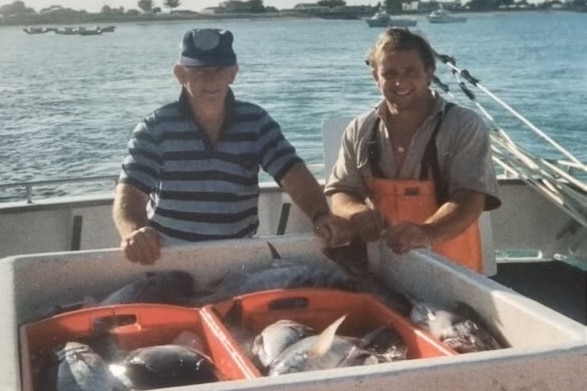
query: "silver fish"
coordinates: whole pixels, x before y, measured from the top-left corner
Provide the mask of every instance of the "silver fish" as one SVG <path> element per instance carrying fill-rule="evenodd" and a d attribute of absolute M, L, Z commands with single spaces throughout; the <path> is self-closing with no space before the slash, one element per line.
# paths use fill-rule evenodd
<path fill-rule="evenodd" d="M 114 391 L 116 383 L 104 360 L 87 345 L 77 342 L 67 342 L 62 348 L 56 351 L 52 362 L 45 368 L 40 380 L 37 383 L 43 387 L 38 389 L 47 389 L 48 386 L 57 391 Z"/>
<path fill-rule="evenodd" d="M 252 351 L 257 357 L 264 367 L 268 367 L 276 358 L 276 357 L 288 347 L 306 337 L 317 334 L 313 328 L 288 319 L 284 319 L 273 323 L 264 328 L 260 334 L 256 336 L 253 342 Z"/>
<path fill-rule="evenodd" d="M 123 286 L 112 293 L 98 304 L 102 306 L 118 304 L 139 303 L 186 304 L 194 294 L 194 279 L 188 272 L 175 270 L 173 271 L 147 272 L 143 277 Z"/>
<path fill-rule="evenodd" d="M 374 364 L 379 362 L 378 358 L 373 354 L 363 349 L 359 346 L 361 343 L 358 339 L 336 335 L 336 330 L 345 318 L 345 315 L 330 325 L 319 335 L 307 337 L 288 347 L 280 354 L 276 358 L 270 365 L 268 375 L 271 376 L 308 371 L 370 364 Z"/>
<path fill-rule="evenodd" d="M 132 389 L 142 390 L 214 382 L 219 381 L 219 373 L 214 363 L 204 354 L 194 349 L 183 346 L 169 344 L 146 347 L 134 350 L 129 353 L 122 363 L 111 366 L 111 370 L 115 373 L 121 383 Z"/>
<path fill-rule="evenodd" d="M 411 320 L 424 329 L 428 331 L 446 345 L 460 353 L 466 353 L 499 349 L 502 347 L 492 335 L 483 327 L 477 315 L 474 320 L 469 310 L 469 318 L 462 313 L 457 312 L 458 308 L 464 308 L 464 304 L 457 306 L 457 310 L 431 303 L 417 302 L 414 306 L 410 315 Z"/>

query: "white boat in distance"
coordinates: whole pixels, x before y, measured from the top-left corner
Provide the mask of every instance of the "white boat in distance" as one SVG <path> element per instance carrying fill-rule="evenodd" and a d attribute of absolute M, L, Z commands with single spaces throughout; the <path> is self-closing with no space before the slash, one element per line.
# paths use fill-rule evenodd
<path fill-rule="evenodd" d="M 468 17 L 460 16 L 455 16 L 450 13 L 445 9 L 441 7 L 441 8 L 433 11 L 429 14 L 427 18 L 430 23 L 453 23 L 466 22 Z"/>
<path fill-rule="evenodd" d="M 393 17 L 387 13 L 384 9 L 379 9 L 374 15 L 368 18 L 363 18 L 369 27 L 411 27 L 416 26 L 418 20 L 411 18 Z"/>

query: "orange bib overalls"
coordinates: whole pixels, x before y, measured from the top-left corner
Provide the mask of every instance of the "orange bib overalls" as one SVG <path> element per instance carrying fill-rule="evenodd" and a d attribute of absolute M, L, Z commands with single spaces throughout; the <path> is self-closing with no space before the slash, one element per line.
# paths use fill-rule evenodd
<path fill-rule="evenodd" d="M 369 190 L 369 197 L 375 208 L 382 213 L 391 224 L 396 224 L 403 221 L 418 223 L 422 223 L 434 213 L 442 203 L 446 202 L 448 195 L 441 181 L 435 141 L 442 119 L 442 117 L 432 134 L 422 161 L 422 170 L 419 180 L 391 179 L 384 179 L 377 162 L 376 137 L 377 121 L 373 129 L 371 140 L 369 144 L 369 155 L 373 176 L 367 180 L 367 186 Z M 434 251 L 468 268 L 478 272 L 483 272 L 483 262 L 480 231 L 477 220 L 466 229 L 466 230 L 456 237 L 434 247 Z M 426 180 L 429 171 L 432 171 L 433 180 Z M 448 104 L 444 114 L 451 108 Z"/>

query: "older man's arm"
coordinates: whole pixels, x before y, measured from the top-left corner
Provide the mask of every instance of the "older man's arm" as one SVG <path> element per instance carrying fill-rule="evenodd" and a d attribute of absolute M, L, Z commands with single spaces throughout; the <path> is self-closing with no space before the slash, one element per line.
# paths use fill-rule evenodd
<path fill-rule="evenodd" d="M 343 244 L 347 242 L 352 238 L 353 234 L 351 227 L 348 220 L 332 214 L 321 186 L 310 172 L 305 164 L 301 163 L 291 168 L 284 176 L 279 183 L 290 196 L 294 202 L 312 221 L 315 227 L 315 233 L 319 236 L 330 246 L 335 246 Z"/>
<path fill-rule="evenodd" d="M 133 262 L 145 264 L 153 264 L 160 256 L 160 241 L 159 234 L 152 228 L 148 226 L 148 220 L 146 210 L 146 206 L 149 199 L 148 195 L 132 185 L 121 183 L 117 185 L 113 206 L 112 214 L 115 225 L 121 237 L 121 248 L 127 259 Z"/>
<path fill-rule="evenodd" d="M 374 241 L 379 239 L 386 226 L 386 222 L 382 214 L 376 210 L 370 208 L 366 203 L 364 198 L 347 192 L 340 191 L 330 195 L 333 213 L 350 221 L 353 229 L 364 241 Z"/>

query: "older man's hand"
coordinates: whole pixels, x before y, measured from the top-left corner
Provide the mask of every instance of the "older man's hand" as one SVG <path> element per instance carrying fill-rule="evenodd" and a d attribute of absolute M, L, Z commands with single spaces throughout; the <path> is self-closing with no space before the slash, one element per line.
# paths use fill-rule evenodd
<path fill-rule="evenodd" d="M 143 227 L 133 232 L 121 241 L 121 248 L 125 256 L 129 261 L 146 265 L 154 264 L 156 260 L 160 258 L 160 237 L 158 232 L 154 229 L 150 227 Z"/>
<path fill-rule="evenodd" d="M 324 214 L 314 221 L 314 233 L 321 238 L 328 247 L 335 247 L 343 245 L 349 242 L 355 234 L 350 221 L 341 217 L 331 214 Z"/>

